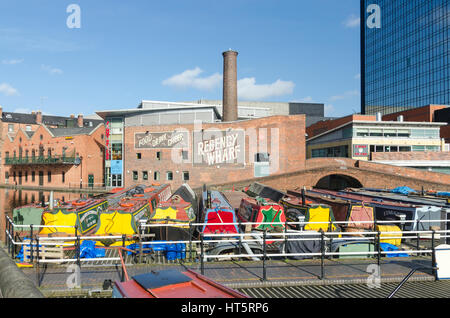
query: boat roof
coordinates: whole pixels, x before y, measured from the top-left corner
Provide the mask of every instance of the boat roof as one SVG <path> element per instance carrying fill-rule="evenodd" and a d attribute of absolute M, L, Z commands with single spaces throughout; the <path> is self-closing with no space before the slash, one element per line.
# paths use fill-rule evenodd
<path fill-rule="evenodd" d="M 342 193 L 360 194 L 364 195 L 368 197 L 378 198 L 386 200 L 393 200 L 399 202 L 421 206 L 434 206 L 445 207 L 449 205 L 443 200 L 432 200 L 424 198 L 413 198 L 406 196 L 398 194 L 391 193 L 385 192 L 387 193 L 375 192 L 367 191 L 358 189 L 358 190 L 355 189 L 351 190 L 347 190 Z"/>
<path fill-rule="evenodd" d="M 245 298 L 246 296 L 212 281 L 201 275 L 189 270 L 186 272 L 180 272 L 176 270 L 163 270 L 161 271 L 152 271 L 148 273 L 133 276 L 130 281 L 123 283 L 116 283 L 120 290 L 126 294 L 125 297 L 169 298 Z"/>

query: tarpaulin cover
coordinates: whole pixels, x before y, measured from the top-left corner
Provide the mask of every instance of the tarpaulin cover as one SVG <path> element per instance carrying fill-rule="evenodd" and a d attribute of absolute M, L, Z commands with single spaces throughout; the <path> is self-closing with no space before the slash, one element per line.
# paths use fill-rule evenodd
<path fill-rule="evenodd" d="M 403 187 L 399 187 L 392 190 L 390 191 L 393 193 L 401 194 L 406 195 L 410 194 L 408 193 L 413 193 L 417 192 L 415 190 L 405 186 Z"/>
<path fill-rule="evenodd" d="M 450 197 L 450 192 L 437 192 L 438 197 L 439 196 L 443 196 Z"/>
<path fill-rule="evenodd" d="M 298 240 L 294 241 L 288 240 L 286 247 L 285 252 L 290 254 L 295 253 L 321 253 L 321 235 L 303 235 L 299 234 L 297 237 L 297 235 L 289 236 L 289 239 L 306 239 L 304 240 Z M 289 259 L 300 260 L 313 258 L 313 256 L 303 255 L 297 256 L 289 256 Z"/>
<path fill-rule="evenodd" d="M 399 249 L 398 247 L 388 243 L 380 243 L 380 246 L 383 251 L 398 251 Z M 387 256 L 385 257 L 391 257 L 389 258 L 396 257 L 409 257 L 409 255 L 405 253 L 390 253 L 385 255 Z"/>
<path fill-rule="evenodd" d="M 96 242 L 94 241 L 84 240 L 80 246 L 80 258 L 98 258 L 105 257 L 106 252 L 105 249 L 99 248 L 95 248 Z"/>

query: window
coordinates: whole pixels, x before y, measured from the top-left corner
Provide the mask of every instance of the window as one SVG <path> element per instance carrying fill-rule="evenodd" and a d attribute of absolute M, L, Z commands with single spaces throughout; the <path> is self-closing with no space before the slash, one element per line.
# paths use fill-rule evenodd
<path fill-rule="evenodd" d="M 159 181 L 160 179 L 160 173 L 157 171 L 155 171 L 154 174 L 154 179 L 155 181 Z"/>
<path fill-rule="evenodd" d="M 35 171 L 32 171 L 32 182 L 35 182 Z"/>
<path fill-rule="evenodd" d="M 269 162 L 269 160 L 270 154 L 266 153 L 258 153 L 256 154 L 255 155 L 255 162 Z"/>
<path fill-rule="evenodd" d="M 188 151 L 182 151 L 182 159 L 184 160 L 188 160 Z"/>
<path fill-rule="evenodd" d="M 173 172 L 169 171 L 167 172 L 166 173 L 166 178 L 168 181 L 172 181 L 173 179 Z"/>
<path fill-rule="evenodd" d="M 50 184 L 51 180 L 51 171 L 48 171 L 48 181 Z"/>
<path fill-rule="evenodd" d="M 8 159 L 9 157 L 9 152 L 5 152 L 5 158 Z"/>
<path fill-rule="evenodd" d="M 189 173 L 190 172 L 187 171 L 183 172 L 182 178 L 183 176 L 183 181 L 189 181 Z"/>
<path fill-rule="evenodd" d="M 383 130 L 381 129 L 371 129 L 370 132 L 370 136 L 373 137 L 382 137 L 383 135 Z"/>
<path fill-rule="evenodd" d="M 142 159 L 142 154 L 140 153 L 136 153 L 136 156 L 138 160 Z"/>
<path fill-rule="evenodd" d="M 161 160 L 161 153 L 159 150 L 156 154 L 156 158 L 157 160 Z"/>
<path fill-rule="evenodd" d="M 14 124 L 8 124 L 8 132 L 14 132 Z"/>
<path fill-rule="evenodd" d="M 62 175 L 62 183 L 65 183 L 65 173 L 63 170 Z"/>
<path fill-rule="evenodd" d="M 136 181 L 138 180 L 138 172 L 137 171 L 133 171 L 133 180 Z"/>
<path fill-rule="evenodd" d="M 7 179 L 8 181 L 9 177 L 9 173 L 7 170 L 5 173 L 5 179 Z"/>
<path fill-rule="evenodd" d="M 32 131 L 32 129 L 30 125 L 26 125 L 26 130 L 27 132 Z"/>
<path fill-rule="evenodd" d="M 142 174 L 143 181 L 144 179 L 145 181 L 148 180 L 148 172 L 147 171 L 143 171 Z"/>
<path fill-rule="evenodd" d="M 356 133 L 357 137 L 365 137 L 369 136 L 369 129 L 358 129 L 356 130 L 357 134 Z"/>
<path fill-rule="evenodd" d="M 25 171 L 25 182 L 28 182 L 28 171 Z"/>
<path fill-rule="evenodd" d="M 120 143 L 115 143 L 113 144 L 112 145 L 112 159 L 115 160 L 122 160 L 122 144 Z"/>

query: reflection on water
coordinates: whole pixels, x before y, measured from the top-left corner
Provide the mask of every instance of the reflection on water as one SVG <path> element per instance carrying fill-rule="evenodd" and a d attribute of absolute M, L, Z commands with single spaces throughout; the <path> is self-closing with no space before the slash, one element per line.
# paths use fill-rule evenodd
<path fill-rule="evenodd" d="M 4 242 L 5 234 L 5 216 L 9 216 L 12 220 L 12 212 L 14 208 L 32 203 L 45 202 L 49 202 L 50 192 L 42 191 L 17 190 L 11 189 L 6 189 L 0 188 L 0 239 Z M 54 192 L 53 196 L 55 200 L 68 201 L 76 200 L 81 198 L 91 196 L 87 194 L 74 193 L 62 192 Z"/>

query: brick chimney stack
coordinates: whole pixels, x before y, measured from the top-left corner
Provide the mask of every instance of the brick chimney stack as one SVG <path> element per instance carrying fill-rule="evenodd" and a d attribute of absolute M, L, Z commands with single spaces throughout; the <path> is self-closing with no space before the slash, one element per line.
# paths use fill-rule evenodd
<path fill-rule="evenodd" d="M 80 114 L 79 113 L 77 121 L 78 127 L 82 128 L 83 126 L 84 128 L 84 123 L 83 116 L 84 115 Z"/>
<path fill-rule="evenodd" d="M 0 104 L 0 121 L 2 118 L 2 107 Z"/>
<path fill-rule="evenodd" d="M 39 109 L 36 113 L 36 122 L 38 125 L 42 124 L 42 113 Z"/>
<path fill-rule="evenodd" d="M 233 51 L 230 49 L 229 51 L 223 52 L 224 61 L 223 84 L 223 121 L 226 122 L 236 121 L 238 118 L 238 107 L 237 78 L 237 58 L 238 52 Z"/>

